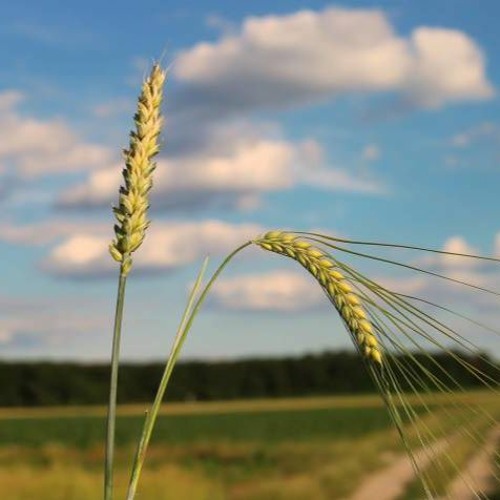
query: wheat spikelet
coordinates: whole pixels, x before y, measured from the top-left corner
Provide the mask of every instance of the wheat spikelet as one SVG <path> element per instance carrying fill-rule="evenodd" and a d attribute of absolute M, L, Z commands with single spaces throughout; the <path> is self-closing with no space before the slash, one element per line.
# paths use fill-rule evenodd
<path fill-rule="evenodd" d="M 144 82 L 138 101 L 137 111 L 134 117 L 135 125 L 135 130 L 130 133 L 129 149 L 124 150 L 125 167 L 122 172 L 124 183 L 120 188 L 118 206 L 112 209 L 118 222 L 114 228 L 116 237 L 109 246 L 110 253 L 115 260 L 121 263 L 123 274 L 128 274 L 132 263 L 131 254 L 138 249 L 144 239 L 146 230 L 150 224 L 147 218 L 147 211 L 149 207 L 148 195 L 152 185 L 152 175 L 156 165 L 151 159 L 159 152 L 158 137 L 162 127 L 161 106 L 163 94 L 163 86 L 166 74 L 158 65 L 154 65 L 149 76 Z"/>
<path fill-rule="evenodd" d="M 292 234 L 279 231 L 272 231 L 267 233 L 261 238 L 253 241 L 262 248 L 289 257 L 297 261 L 313 275 L 323 288 L 341 316 L 360 349 L 361 353 L 368 359 L 378 364 L 383 363 L 379 344 L 373 332 L 373 328 L 359 299 L 346 279 L 328 256 L 318 248 Z"/>

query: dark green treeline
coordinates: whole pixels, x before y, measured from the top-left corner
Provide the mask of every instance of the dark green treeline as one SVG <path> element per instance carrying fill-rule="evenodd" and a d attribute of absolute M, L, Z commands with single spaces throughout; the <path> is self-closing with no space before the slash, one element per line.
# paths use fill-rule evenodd
<path fill-rule="evenodd" d="M 376 391 L 358 354 L 350 352 L 328 352 L 321 354 L 289 358 L 256 359 L 216 362 L 192 361 L 180 363 L 174 371 L 166 400 L 221 400 L 245 398 L 367 393 Z M 108 366 L 101 364 L 56 363 L 40 362 L 0 362 L 0 406 L 39 406 L 77 404 L 106 404 L 108 387 Z M 138 364 L 126 363 L 120 368 L 119 403 L 150 402 L 153 398 L 163 370 L 162 363 Z M 479 381 L 467 370 L 456 362 L 450 354 L 436 354 L 431 358 L 418 354 L 416 360 L 448 384 L 451 379 L 444 375 L 444 370 L 465 388 L 481 387 Z M 464 356 L 473 369 L 481 371 L 498 381 L 499 367 L 488 363 L 484 358 Z M 416 367 L 414 360 L 399 358 L 407 366 Z M 400 378 L 404 387 L 404 377 Z"/>

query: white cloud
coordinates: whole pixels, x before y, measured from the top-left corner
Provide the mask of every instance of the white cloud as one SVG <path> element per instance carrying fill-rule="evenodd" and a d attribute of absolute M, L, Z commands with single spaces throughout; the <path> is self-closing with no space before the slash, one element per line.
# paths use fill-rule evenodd
<path fill-rule="evenodd" d="M 472 39 L 464 33 L 456 30 L 447 29 L 422 27 L 415 30 L 412 35 L 410 48 L 413 52 L 413 60 L 406 79 L 406 89 L 415 100 L 425 106 L 432 107 L 438 107 L 448 102 L 486 99 L 494 95 L 493 87 L 488 81 L 485 74 L 485 61 L 482 52 Z"/>
<path fill-rule="evenodd" d="M 168 160 L 159 160 L 155 176 L 155 184 L 152 194 L 152 202 L 157 207 L 181 209 L 189 209 L 212 204 L 226 204 L 238 206 L 241 200 L 262 192 L 289 188 L 294 182 L 292 175 L 295 152 L 294 146 L 286 142 L 261 139 L 257 141 L 246 142 L 240 141 L 230 153 L 222 154 L 185 156 Z M 122 167 L 118 165 L 108 169 L 91 173 L 87 181 L 69 190 L 61 196 L 59 203 L 64 206 L 107 205 L 116 200 Z"/>
<path fill-rule="evenodd" d="M 24 116 L 17 108 L 24 98 L 21 93 L 14 91 L 8 91 L 0 94 L 0 108 L 2 112 L 0 116 L 0 168 L 4 171 L 23 178 L 31 178 L 50 174 L 83 171 L 91 169 L 102 168 L 111 162 L 114 155 L 107 147 L 86 142 L 61 119 L 44 120 Z"/>
<path fill-rule="evenodd" d="M 224 112 L 230 114 L 239 109 L 303 104 L 313 100 L 354 92 L 398 92 L 417 104 L 426 107 L 436 107 L 455 101 L 483 99 L 491 97 L 494 91 L 486 76 L 484 56 L 474 40 L 461 31 L 439 28 L 419 27 L 407 38 L 397 35 L 385 13 L 379 10 L 328 8 L 322 11 L 303 10 L 292 14 L 246 18 L 237 34 L 224 35 L 216 42 L 199 44 L 179 54 L 174 67 L 175 77 L 191 87 L 179 104 L 198 102 L 201 108 L 208 103 L 218 113 Z"/>
<path fill-rule="evenodd" d="M 240 276 L 219 280 L 214 287 L 210 300 L 213 306 L 240 311 L 264 311 L 295 312 L 311 310 L 325 304 L 327 300 L 318 284 L 304 272 L 303 274 L 285 271 L 275 271 L 270 273 Z"/>
<path fill-rule="evenodd" d="M 342 191 L 362 193 L 377 195 L 383 194 L 387 192 L 386 187 L 380 182 L 372 178 L 368 178 L 364 175 L 358 177 L 346 170 L 334 168 L 323 168 L 305 172 L 302 177 L 302 182 L 319 189 L 335 191 Z"/>
<path fill-rule="evenodd" d="M 476 248 L 472 246 L 461 236 L 454 236 L 447 239 L 443 247 L 443 251 L 457 254 L 480 255 L 480 251 Z M 440 260 L 443 267 L 450 268 L 465 268 L 476 267 L 480 261 L 471 258 L 449 255 L 441 255 Z"/>
<path fill-rule="evenodd" d="M 416 264 L 421 264 L 424 268 L 429 269 L 456 280 L 493 290 L 499 289 L 495 281 L 500 269 L 500 264 L 496 264 L 491 262 L 479 259 L 457 255 L 435 254 L 427 255 Z M 464 237 L 456 235 L 448 238 L 443 245 L 442 251 L 458 254 L 473 255 L 480 256 L 484 254 L 477 248 L 468 243 Z"/>
<path fill-rule="evenodd" d="M 404 76 L 402 69 L 407 58 L 406 47 L 403 41 L 396 38 L 391 27 L 381 12 L 328 9 L 322 12 L 303 11 L 283 16 L 252 17 L 245 21 L 238 36 L 226 37 L 214 43 L 201 43 L 180 55 L 174 68 L 176 77 L 186 82 L 198 85 L 216 85 L 236 89 L 239 83 L 246 82 L 245 90 L 255 89 L 249 98 L 256 100 L 269 98 L 283 90 L 282 99 L 296 95 L 300 97 L 317 94 L 367 89 L 386 89 L 394 87 Z"/>
<path fill-rule="evenodd" d="M 425 254 L 425 256 L 411 263 L 414 266 L 451 278 L 454 282 L 423 274 L 415 274 L 414 278 L 399 279 L 395 282 L 410 291 L 403 291 L 444 305 L 448 305 L 459 311 L 470 309 L 492 312 L 497 311 L 499 298 L 492 294 L 479 290 L 473 287 L 480 287 L 500 293 L 498 283 L 500 276 L 500 263 L 456 255 L 432 254 Z M 441 249 L 445 252 L 472 255 L 483 255 L 482 251 L 471 245 L 463 236 L 452 236 L 445 241 Z M 500 250 L 499 246 L 496 250 Z"/>
<path fill-rule="evenodd" d="M 113 202 L 117 202 L 118 196 L 118 190 L 122 181 L 121 172 L 124 166 L 120 164 L 115 164 L 110 167 L 90 173 L 85 181 L 61 193 L 58 198 L 58 204 L 64 206 L 90 206 L 109 205 Z"/>
<path fill-rule="evenodd" d="M 365 175 L 356 176 L 346 170 L 325 166 L 321 147 L 317 142 L 310 140 L 296 144 L 280 139 L 270 139 L 249 135 L 235 138 L 228 128 L 228 139 L 219 151 L 214 143 L 206 149 L 193 154 L 158 160 L 154 188 L 151 194 L 153 207 L 180 210 L 190 210 L 213 206 L 227 206 L 242 209 L 254 209 L 259 203 L 259 196 L 266 192 L 287 190 L 302 185 L 309 185 L 320 189 L 381 194 L 385 190 L 380 182 Z M 59 196 L 58 205 L 64 207 L 107 206 L 116 201 L 122 166 L 115 166 L 90 173 L 87 180 L 68 189 Z"/>
<path fill-rule="evenodd" d="M 218 255 L 227 253 L 262 232 L 263 228 L 254 224 L 230 224 L 215 220 L 209 220 L 201 222 L 181 222 L 155 223 L 148 231 L 147 237 L 140 249 L 134 256 L 134 272 L 143 273 L 174 270 L 179 267 L 189 264 L 208 255 Z M 116 272 L 116 263 L 111 258 L 108 252 L 108 246 L 112 237 L 96 233 L 84 233 L 75 228 L 75 232 L 54 247 L 42 264 L 42 269 L 54 275 L 78 278 L 95 277 L 102 277 Z"/>
<path fill-rule="evenodd" d="M 211 306 L 235 311 L 297 313 L 315 310 L 322 307 L 329 308 L 328 300 L 315 280 L 305 272 L 274 271 L 266 273 L 243 275 L 222 279 L 217 281 L 208 299 Z M 376 282 L 397 293 L 419 297 L 454 310 L 460 314 L 474 318 L 482 323 L 493 327 L 498 321 L 498 298 L 463 286 L 412 272 L 390 277 L 383 275 L 377 277 L 369 276 Z M 490 331 L 425 303 L 408 299 L 413 306 L 453 329 L 467 341 L 475 344 L 484 349 L 498 350 L 498 337 Z M 445 335 L 434 332 L 433 337 L 436 341 L 449 345 L 449 338 Z M 373 297 L 386 310 L 388 306 L 381 299 Z M 404 314 L 408 314 L 402 307 L 395 304 L 395 309 Z M 425 329 L 431 327 L 420 320 L 416 322 Z M 498 279 L 489 277 L 490 284 Z M 413 338 L 417 335 L 407 330 Z M 429 345 L 430 349 L 436 345 Z"/>
<path fill-rule="evenodd" d="M 471 342 L 485 349 L 492 349 L 498 352 L 499 340 L 498 334 L 493 333 L 488 328 L 499 329 L 494 325 L 498 324 L 499 297 L 472 287 L 475 286 L 499 292 L 500 264 L 462 257 L 436 254 L 428 254 L 416 261 L 409 261 L 395 258 L 391 253 L 392 259 L 463 282 L 459 283 L 415 271 L 410 269 L 394 268 L 390 275 L 383 273 L 386 267 L 368 277 L 391 291 L 424 300 L 415 300 L 407 299 L 414 307 L 457 332 L 465 338 L 465 343 Z M 441 248 L 444 252 L 478 254 L 478 250 L 461 236 L 454 236 L 447 239 Z M 428 323 L 417 321 L 435 340 L 448 345 L 450 339 L 444 334 L 433 333 Z M 407 314 L 401 307 L 395 304 L 395 309 Z M 472 321 L 468 321 L 463 318 L 469 317 Z M 432 306 L 432 302 L 439 307 Z M 425 255 L 420 252 L 416 255 Z M 480 324 L 488 326 L 483 328 Z"/>

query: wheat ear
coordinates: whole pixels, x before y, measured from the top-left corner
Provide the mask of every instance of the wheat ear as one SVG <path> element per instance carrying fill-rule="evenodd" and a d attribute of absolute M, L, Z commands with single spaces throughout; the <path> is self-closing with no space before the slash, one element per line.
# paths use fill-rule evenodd
<path fill-rule="evenodd" d="M 370 322 L 360 300 L 345 277 L 331 259 L 322 251 L 308 242 L 299 238 L 292 234 L 280 231 L 272 231 L 267 233 L 262 237 L 253 242 L 262 248 L 291 258 L 298 262 L 316 278 L 339 313 L 352 336 L 365 358 L 378 364 L 382 364 L 382 359 L 380 347 Z"/>
<path fill-rule="evenodd" d="M 149 207 L 149 192 L 152 186 L 152 175 L 156 165 L 152 160 L 159 151 L 159 136 L 163 120 L 161 116 L 161 108 L 163 89 L 166 73 L 158 65 L 154 65 L 150 74 L 144 83 L 138 101 L 137 111 L 134 117 L 136 129 L 130 133 L 130 141 L 129 148 L 124 150 L 125 167 L 122 172 L 124 183 L 120 188 L 118 206 L 112 209 L 118 222 L 115 226 L 115 238 L 109 246 L 110 253 L 115 260 L 121 263 L 124 273 L 128 274 L 132 264 L 131 254 L 142 244 L 149 221 L 147 217 L 147 211 Z"/>

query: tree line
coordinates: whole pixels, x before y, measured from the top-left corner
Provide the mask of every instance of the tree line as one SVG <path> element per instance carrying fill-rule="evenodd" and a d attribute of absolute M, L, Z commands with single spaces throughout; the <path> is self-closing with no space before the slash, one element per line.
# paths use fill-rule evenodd
<path fill-rule="evenodd" d="M 297 357 L 243 359 L 230 361 L 190 361 L 180 362 L 175 369 L 165 399 L 172 401 L 201 400 L 224 400 L 246 398 L 284 397 L 341 394 L 354 394 L 375 392 L 376 388 L 363 366 L 363 361 L 357 353 L 344 351 L 305 355 Z M 109 375 L 109 367 L 105 364 L 89 364 L 50 362 L 22 362 L 0 361 L 0 406 L 37 406 L 103 404 L 107 402 Z M 465 388 L 474 388 L 483 386 L 473 372 L 484 372 L 483 378 L 499 381 L 500 366 L 486 356 L 460 355 L 468 365 L 469 369 L 458 363 L 452 353 L 436 353 L 430 357 L 426 355 L 400 356 L 395 363 L 408 367 L 407 374 L 418 371 L 424 368 L 449 384 L 452 379 Z M 120 368 L 119 403 L 151 402 L 153 398 L 163 371 L 163 363 L 124 363 Z M 408 381 L 400 377 L 402 389 L 408 388 Z"/>

